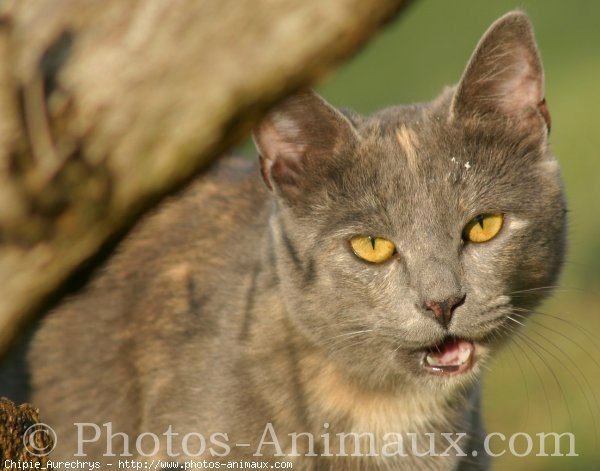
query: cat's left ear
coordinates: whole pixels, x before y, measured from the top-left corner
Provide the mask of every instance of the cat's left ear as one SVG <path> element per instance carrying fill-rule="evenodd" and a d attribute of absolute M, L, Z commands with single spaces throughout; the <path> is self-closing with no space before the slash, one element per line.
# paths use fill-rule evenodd
<path fill-rule="evenodd" d="M 278 194 L 291 200 L 314 190 L 314 182 L 323 175 L 328 161 L 333 159 L 342 147 L 353 141 L 357 135 L 353 126 L 344 115 L 311 90 L 304 90 L 288 98 L 267 115 L 254 131 L 253 136 L 260 159 L 262 176 L 267 186 Z"/>
<path fill-rule="evenodd" d="M 542 63 L 531 23 L 526 14 L 520 11 L 513 11 L 498 19 L 483 36 L 471 58 L 455 92 L 451 107 L 451 117 L 483 116 L 490 114 L 503 115 L 524 130 L 533 131 L 541 126 L 549 131 L 551 122 L 544 96 L 544 76 Z"/>

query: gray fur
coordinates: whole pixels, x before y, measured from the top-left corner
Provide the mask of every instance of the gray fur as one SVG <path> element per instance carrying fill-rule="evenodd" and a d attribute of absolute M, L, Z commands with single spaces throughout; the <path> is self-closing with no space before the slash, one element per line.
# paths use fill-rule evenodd
<path fill-rule="evenodd" d="M 94 281 L 48 316 L 36 334 L 28 357 L 32 380 L 32 401 L 60 436 L 55 460 L 73 455 L 74 422 L 113 423 L 113 430 L 136 436 L 142 432 L 162 433 L 171 425 L 178 434 L 227 432 L 231 443 L 251 443 L 251 448 L 233 448 L 229 459 L 251 456 L 267 422 L 272 422 L 285 448 L 288 432 L 312 432 L 318 438 L 327 422 L 331 432 L 388 432 L 469 432 L 468 451 L 481 448 L 478 381 L 481 363 L 503 343 L 511 326 L 506 316 L 516 307 L 533 307 L 548 290 L 533 291 L 528 296 L 512 296 L 513 292 L 555 284 L 564 255 L 565 207 L 558 167 L 547 146 L 547 121 L 537 105 L 543 97 L 542 68 L 527 16 L 514 11 L 494 24 L 481 43 L 458 87 L 448 89 L 432 103 L 390 108 L 368 117 L 337 111 L 312 92 L 302 92 L 282 104 L 256 129 L 255 138 L 261 157 L 264 186 L 257 165 L 225 157 L 185 191 L 145 219 L 125 241 Z M 485 469 L 488 461 L 479 453 L 478 458 L 331 458 L 327 457 L 263 458 L 295 461 L 294 470 Z M 422 369 L 422 349 L 440 342 L 447 334 L 479 341 L 479 360 L 472 371 L 457 377 L 437 377 Z M 378 235 L 393 241 L 399 254 L 379 266 L 358 260 L 347 243 L 356 234 Z M 506 223 L 497 238 L 482 244 L 463 243 L 460 232 L 477 213 L 503 211 Z M 426 301 L 466 295 L 445 330 L 423 306 Z M 106 443 L 85 449 L 99 459 Z M 521 63 L 531 65 L 530 73 L 522 74 Z"/>

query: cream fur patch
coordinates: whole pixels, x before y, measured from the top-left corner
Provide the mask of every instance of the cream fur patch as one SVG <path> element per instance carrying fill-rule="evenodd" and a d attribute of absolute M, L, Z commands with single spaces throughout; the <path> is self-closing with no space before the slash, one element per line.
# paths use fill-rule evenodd
<path fill-rule="evenodd" d="M 406 125 L 401 125 L 396 134 L 399 143 L 406 155 L 409 163 L 414 165 L 416 162 L 417 153 L 417 149 L 419 145 L 419 141 L 417 136 L 415 132 L 411 129 L 405 126 Z"/>
<path fill-rule="evenodd" d="M 321 415 L 329 420 L 343 418 L 350 421 L 350 432 L 372 432 L 380 439 L 387 433 L 419 432 L 432 425 L 432 422 L 441 422 L 446 413 L 437 395 L 418 394 L 413 391 L 397 392 L 385 392 L 369 391 L 352 382 L 330 361 L 323 362 L 323 358 L 308 357 L 304 366 L 316 366 L 316 368 L 305 368 L 316 372 L 306 381 L 306 391 L 310 403 L 321 408 Z"/>
<path fill-rule="evenodd" d="M 177 282 L 184 282 L 190 275 L 192 271 L 192 265 L 186 262 L 184 262 L 170 267 L 165 273 L 166 277 L 171 280 Z"/>

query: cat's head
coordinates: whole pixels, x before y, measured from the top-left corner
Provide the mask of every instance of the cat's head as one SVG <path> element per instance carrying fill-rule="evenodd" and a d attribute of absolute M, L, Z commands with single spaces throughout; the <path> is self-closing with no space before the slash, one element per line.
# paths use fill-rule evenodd
<path fill-rule="evenodd" d="M 458 85 L 428 104 L 390 108 L 368 117 L 338 111 L 310 90 L 296 95 L 274 110 L 254 133 L 264 179 L 277 201 L 271 222 L 278 272 L 288 312 L 296 327 L 315 344 L 323 348 L 338 365 L 360 381 L 382 385 L 405 384 L 456 385 L 473 376 L 482 360 L 549 290 L 539 288 L 555 284 L 564 253 L 565 208 L 558 164 L 547 147 L 550 119 L 544 98 L 543 70 L 529 19 L 521 12 L 511 12 L 492 25 L 478 45 Z"/>

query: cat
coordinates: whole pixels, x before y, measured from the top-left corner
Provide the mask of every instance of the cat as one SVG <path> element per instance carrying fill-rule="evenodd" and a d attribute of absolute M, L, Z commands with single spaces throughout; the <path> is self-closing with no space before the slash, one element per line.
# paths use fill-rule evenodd
<path fill-rule="evenodd" d="M 31 376 L 31 400 L 59 436 L 52 459 L 110 460 L 116 456 L 184 462 L 188 460 L 290 462 L 299 470 L 446 470 L 488 469 L 479 404 L 481 367 L 511 336 L 510 314 L 516 308 L 532 308 L 548 294 L 544 289 L 525 297 L 513 293 L 556 284 L 565 251 L 566 211 L 559 166 L 549 149 L 550 116 L 544 97 L 543 68 L 530 21 L 522 11 L 512 11 L 495 22 L 480 40 L 459 82 L 429 103 L 391 107 L 367 117 L 336 109 L 311 90 L 300 91 L 274 108 L 253 132 L 260 162 L 225 156 L 180 194 L 167 200 L 135 228 L 88 286 L 48 314 L 35 334 L 27 358 Z"/>

